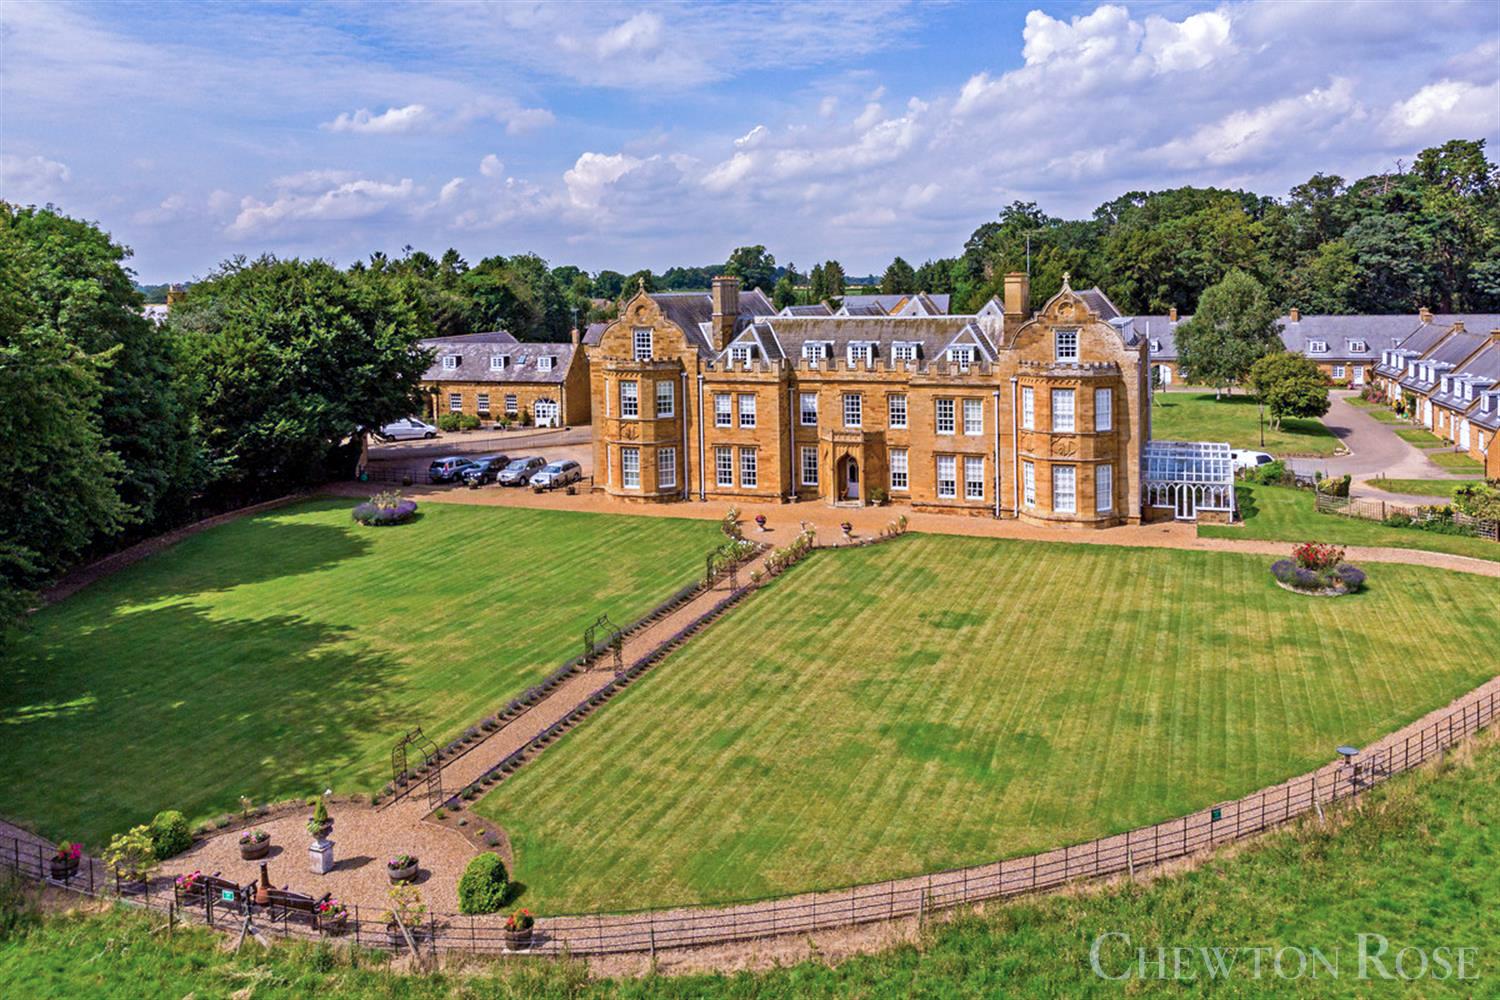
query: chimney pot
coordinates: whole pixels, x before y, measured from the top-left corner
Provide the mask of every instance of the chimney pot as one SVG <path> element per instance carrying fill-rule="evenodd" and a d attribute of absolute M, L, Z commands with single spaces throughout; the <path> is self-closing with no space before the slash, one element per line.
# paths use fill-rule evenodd
<path fill-rule="evenodd" d="M 1465 332 L 1465 325 L 1463 321 L 1454 322 L 1451 332 Z"/>
<path fill-rule="evenodd" d="M 1177 307 L 1173 306 L 1169 308 L 1169 322 L 1174 323 L 1178 322 L 1178 312 Z"/>
<path fill-rule="evenodd" d="M 1300 323 L 1300 310 L 1296 307 L 1292 307 L 1289 311 L 1289 318 L 1291 323 Z"/>
<path fill-rule="evenodd" d="M 1430 323 L 1432 319 L 1432 312 L 1426 307 L 1421 307 L 1419 311 L 1419 318 L 1422 323 Z"/>

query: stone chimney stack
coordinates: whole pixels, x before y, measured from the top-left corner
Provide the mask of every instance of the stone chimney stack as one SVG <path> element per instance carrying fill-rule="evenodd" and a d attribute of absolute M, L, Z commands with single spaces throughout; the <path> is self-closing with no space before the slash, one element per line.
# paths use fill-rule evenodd
<path fill-rule="evenodd" d="M 1460 321 L 1454 324 L 1450 332 L 1454 332 L 1458 333 L 1465 332 L 1465 326 L 1464 322 Z"/>
<path fill-rule="evenodd" d="M 1431 323 L 1433 313 L 1426 307 L 1421 307 L 1419 310 L 1419 320 L 1423 323 Z"/>
<path fill-rule="evenodd" d="M 1300 323 L 1300 309 L 1296 307 L 1292 307 L 1289 311 L 1289 320 L 1293 323 Z"/>
<path fill-rule="evenodd" d="M 570 330 L 570 337 L 572 345 L 576 348 L 580 343 L 580 330 L 575 326 Z"/>
<path fill-rule="evenodd" d="M 734 334 L 739 310 L 739 278 L 731 276 L 717 276 L 712 279 L 711 299 L 712 307 L 712 323 L 715 351 L 724 351 Z"/>
<path fill-rule="evenodd" d="M 1023 272 L 1009 272 L 1004 277 L 1004 305 L 1005 317 L 1008 324 L 1018 323 L 1025 320 L 1029 315 L 1029 277 Z"/>
<path fill-rule="evenodd" d="M 1170 307 L 1168 316 L 1169 322 L 1174 324 L 1178 322 L 1178 311 L 1176 306 Z"/>

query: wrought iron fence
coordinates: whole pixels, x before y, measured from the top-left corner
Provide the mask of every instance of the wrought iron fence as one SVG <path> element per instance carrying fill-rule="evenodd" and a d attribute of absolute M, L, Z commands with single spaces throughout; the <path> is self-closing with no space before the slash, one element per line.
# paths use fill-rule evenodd
<path fill-rule="evenodd" d="M 1330 765 L 1267 790 L 1160 823 L 1047 852 L 906 878 L 779 898 L 664 911 L 569 915 L 538 919 L 527 952 L 545 955 L 593 955 L 722 944 L 924 915 L 934 910 L 1048 891 L 1076 881 L 1127 875 L 1257 834 L 1351 797 L 1431 759 L 1495 721 L 1498 694 L 1480 691 L 1412 733 L 1383 740 L 1350 762 Z M 249 900 L 201 900 L 190 906 L 178 901 L 168 879 L 133 885 L 123 882 L 92 857 L 82 859 L 78 871 L 65 878 L 52 879 L 47 844 L 14 836 L 0 836 L 0 863 L 24 877 L 94 896 L 112 897 L 165 914 L 169 920 L 187 919 L 232 929 L 253 926 L 274 937 L 338 937 L 360 945 L 400 951 L 409 947 L 373 907 L 351 906 L 347 919 L 330 926 L 269 920 L 269 912 Z M 489 954 L 517 950 L 496 916 L 432 914 L 422 925 L 408 928 L 418 949 L 431 954 L 444 950 Z"/>

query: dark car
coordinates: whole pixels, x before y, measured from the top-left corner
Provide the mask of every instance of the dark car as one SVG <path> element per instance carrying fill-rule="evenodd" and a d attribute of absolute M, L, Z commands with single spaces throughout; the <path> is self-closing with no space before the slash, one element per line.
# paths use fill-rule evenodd
<path fill-rule="evenodd" d="M 527 484 L 531 476 L 538 470 L 544 467 L 546 463 L 544 458 L 536 456 L 513 458 L 498 474 L 496 482 L 502 486 L 523 486 Z"/>
<path fill-rule="evenodd" d="M 465 483 L 471 488 L 477 488 L 482 485 L 495 481 L 498 475 L 510 462 L 510 458 L 505 455 L 499 455 L 481 456 L 474 459 L 470 468 L 463 472 L 462 477 Z"/>
<path fill-rule="evenodd" d="M 434 460 L 429 467 L 428 480 L 432 483 L 444 483 L 453 482 L 461 478 L 473 463 L 470 459 L 462 456 L 450 456 Z"/>

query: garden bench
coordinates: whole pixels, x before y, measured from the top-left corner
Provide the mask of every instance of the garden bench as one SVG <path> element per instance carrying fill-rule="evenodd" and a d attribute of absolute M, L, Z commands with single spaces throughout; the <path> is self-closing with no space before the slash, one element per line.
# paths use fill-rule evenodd
<path fill-rule="evenodd" d="M 207 906 L 211 904 L 241 906 L 253 890 L 254 883 L 242 885 L 221 877 L 219 872 L 202 876 L 188 889 L 174 888 L 178 905 Z M 222 895 L 226 892 L 232 893 L 233 899 L 227 899 Z"/>
<path fill-rule="evenodd" d="M 317 929 L 319 925 L 318 906 L 332 898 L 331 892 L 316 898 L 310 895 L 291 891 L 284 885 L 281 889 L 270 888 L 267 892 L 268 900 L 266 905 L 272 923 L 279 919 L 288 920 L 295 914 L 305 917 L 310 927 Z"/>

